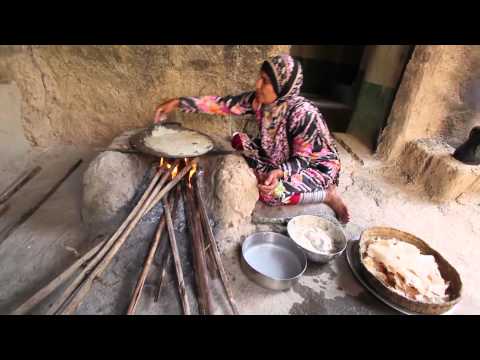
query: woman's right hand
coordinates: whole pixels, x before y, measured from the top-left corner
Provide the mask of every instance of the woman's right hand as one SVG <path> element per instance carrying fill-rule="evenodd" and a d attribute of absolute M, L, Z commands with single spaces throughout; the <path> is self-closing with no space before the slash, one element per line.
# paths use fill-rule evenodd
<path fill-rule="evenodd" d="M 154 123 L 158 123 L 162 121 L 163 115 L 166 115 L 176 109 L 179 105 L 179 99 L 172 99 L 165 102 L 158 107 L 155 114 Z"/>

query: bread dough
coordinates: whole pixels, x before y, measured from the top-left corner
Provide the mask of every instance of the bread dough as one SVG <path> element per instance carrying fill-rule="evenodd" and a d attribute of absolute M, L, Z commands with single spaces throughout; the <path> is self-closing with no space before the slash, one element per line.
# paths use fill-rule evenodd
<path fill-rule="evenodd" d="M 158 127 L 153 130 L 150 136 L 146 137 L 143 144 L 155 151 L 177 157 L 189 157 L 198 156 L 206 153 L 213 148 L 213 144 L 208 137 L 192 130 L 185 129 L 179 130 L 163 127 Z"/>
<path fill-rule="evenodd" d="M 303 216 L 294 220 L 296 222 L 289 228 L 289 234 L 296 243 L 307 250 L 316 253 L 329 253 L 335 250 L 334 241 L 330 235 L 324 230 L 321 227 L 317 222 L 315 217 Z"/>
<path fill-rule="evenodd" d="M 313 247 L 310 251 L 323 253 L 331 252 L 334 248 L 333 244 L 333 240 L 329 237 L 325 231 L 318 227 L 315 227 L 311 229 L 307 229 L 302 233 L 298 239 L 303 245 L 309 245 Z"/>
<path fill-rule="evenodd" d="M 386 286 L 403 296 L 415 301 L 419 301 L 427 303 L 444 303 L 448 298 L 446 292 L 449 285 L 442 277 L 435 259 L 433 255 L 423 255 L 417 247 L 411 244 L 395 239 L 389 239 L 375 238 L 367 241 L 361 245 L 362 262 L 369 271 Z"/>

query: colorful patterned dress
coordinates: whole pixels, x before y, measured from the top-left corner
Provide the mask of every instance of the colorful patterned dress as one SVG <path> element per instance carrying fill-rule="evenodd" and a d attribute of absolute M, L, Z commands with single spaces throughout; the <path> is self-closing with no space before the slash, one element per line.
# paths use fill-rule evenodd
<path fill-rule="evenodd" d="M 332 184 L 338 185 L 340 162 L 334 142 L 323 117 L 316 106 L 298 94 L 303 79 L 297 67 L 296 81 L 290 81 L 291 91 L 271 105 L 255 110 L 252 105 L 255 98 L 255 92 L 249 92 L 234 96 L 219 97 L 215 96 L 193 97 L 180 97 L 180 109 L 185 112 L 219 115 L 254 115 L 260 130 L 259 138 L 251 139 L 245 133 L 235 133 L 232 139 L 232 144 L 235 149 L 242 151 L 249 165 L 254 171 L 259 182 L 263 182 L 270 171 L 281 168 L 283 175 L 272 193 L 268 195 L 261 195 L 261 200 L 271 206 L 304 203 L 320 202 L 324 201 L 326 189 Z M 293 59 L 287 55 L 276 59 L 287 68 L 293 69 Z M 277 73 L 281 73 L 277 63 Z M 288 72 L 284 79 L 288 79 Z"/>

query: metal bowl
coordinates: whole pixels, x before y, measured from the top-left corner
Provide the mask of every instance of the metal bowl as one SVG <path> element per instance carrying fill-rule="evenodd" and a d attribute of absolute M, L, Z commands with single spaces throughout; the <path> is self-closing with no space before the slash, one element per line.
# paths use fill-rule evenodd
<path fill-rule="evenodd" d="M 287 229 L 289 235 L 298 247 L 303 250 L 310 261 L 318 263 L 327 263 L 342 254 L 347 245 L 347 240 L 344 232 L 341 227 L 330 221 L 319 216 L 309 215 L 302 215 L 293 218 L 288 222 Z M 304 223 L 310 223 L 312 222 L 323 230 L 332 238 L 334 245 L 334 250 L 330 252 L 314 252 L 302 246 L 295 238 L 295 234 L 293 228 L 297 226 L 301 226 L 302 221 Z"/>
<path fill-rule="evenodd" d="M 274 290 L 285 290 L 291 287 L 303 274 L 307 266 L 307 260 L 305 255 L 289 237 L 273 232 L 259 232 L 251 235 L 244 240 L 242 247 L 242 254 L 241 261 L 242 269 L 250 279 L 263 287 Z"/>

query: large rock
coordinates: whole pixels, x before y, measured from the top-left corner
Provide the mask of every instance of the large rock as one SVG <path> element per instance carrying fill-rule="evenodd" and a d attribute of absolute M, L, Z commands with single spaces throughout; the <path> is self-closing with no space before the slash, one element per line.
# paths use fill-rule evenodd
<path fill-rule="evenodd" d="M 249 168 L 244 158 L 238 155 L 229 155 L 224 157 L 216 173 L 215 182 L 215 216 L 220 227 L 227 228 L 238 228 L 241 224 L 250 223 L 252 213 L 259 198 L 259 194 L 257 186 L 257 181 L 252 169 Z"/>
<path fill-rule="evenodd" d="M 90 164 L 84 175 L 83 182 L 83 193 L 82 218 L 87 225 L 92 226 L 103 224 L 107 224 L 115 221 L 119 211 L 127 207 L 131 202 L 149 169 L 150 159 L 144 156 L 113 151 L 106 151 L 99 154 Z M 126 145 L 128 137 L 133 132 L 128 132 L 115 139 L 111 146 L 117 148 Z"/>

